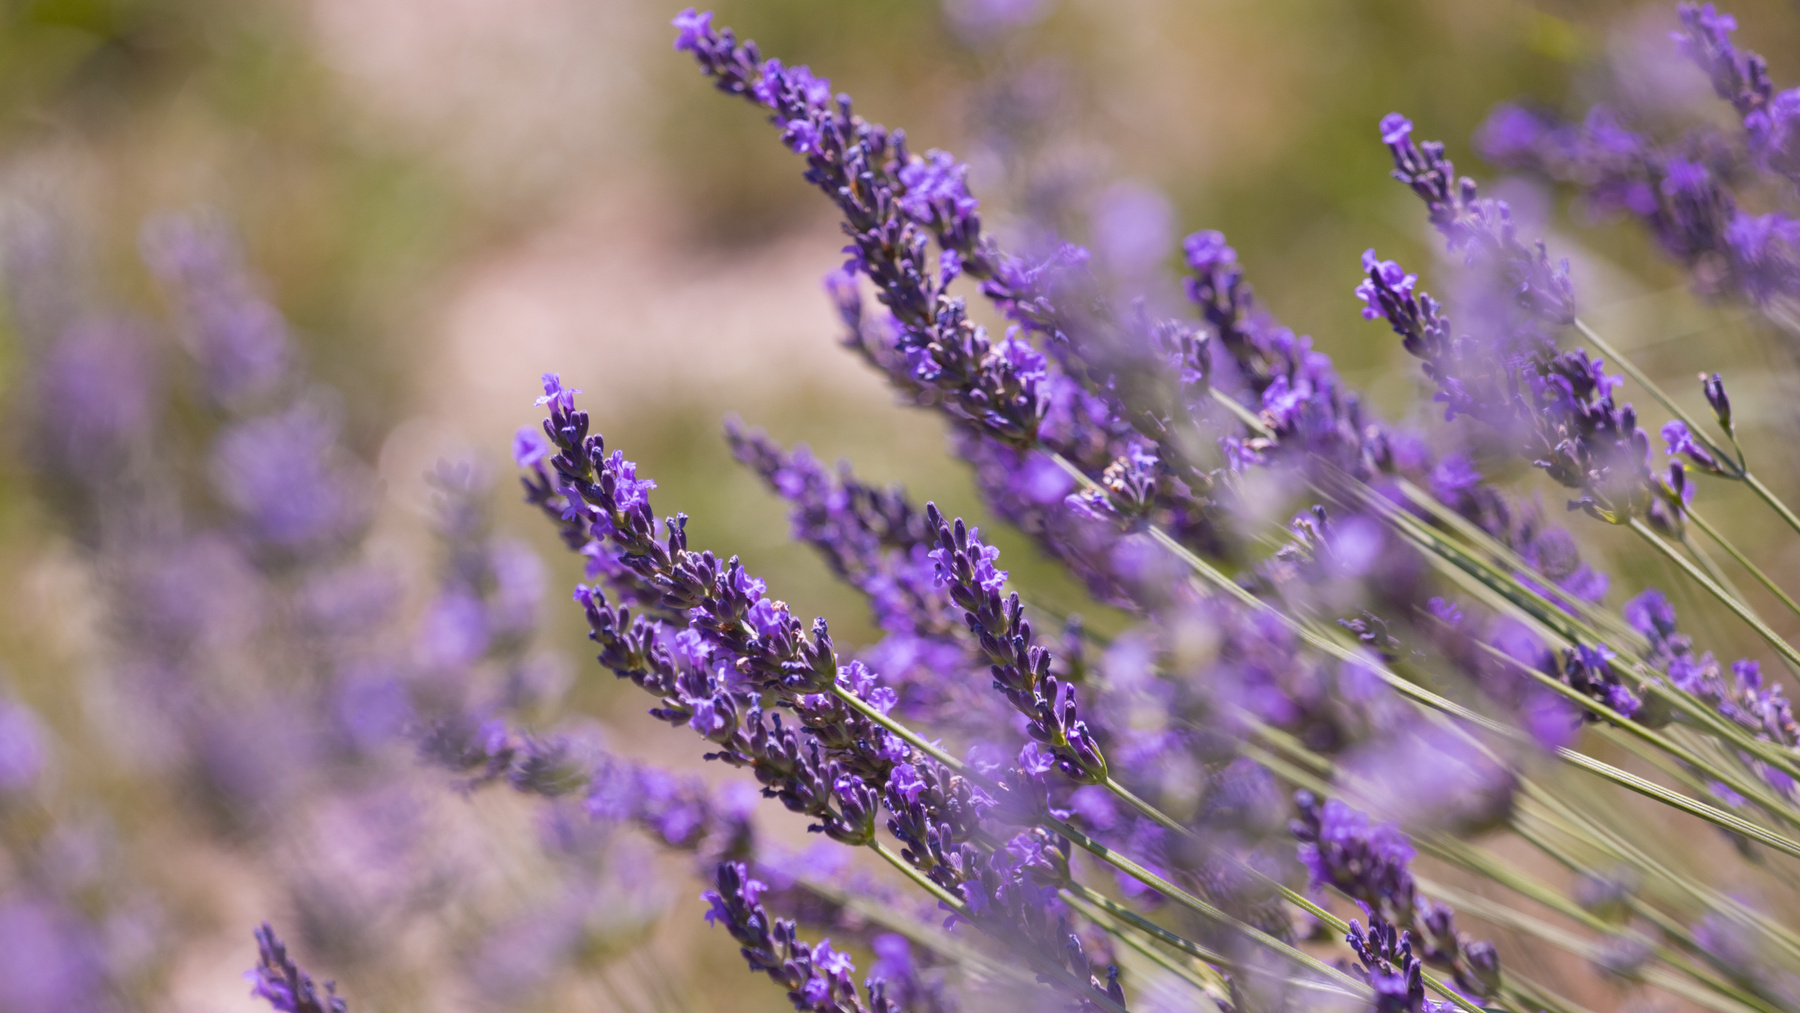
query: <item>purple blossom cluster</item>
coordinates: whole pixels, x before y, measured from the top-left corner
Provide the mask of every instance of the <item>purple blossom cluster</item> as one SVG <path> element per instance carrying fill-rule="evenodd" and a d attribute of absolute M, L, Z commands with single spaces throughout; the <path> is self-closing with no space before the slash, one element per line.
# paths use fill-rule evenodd
<path fill-rule="evenodd" d="M 262 296 L 229 232 L 212 217 L 163 217 L 145 228 L 141 252 L 177 312 L 168 347 L 151 321 L 107 323 L 76 301 L 21 313 L 27 367 L 43 379 L 37 390 L 72 402 L 27 405 L 26 424 L 56 433 L 56 415 L 87 402 L 115 413 L 78 434 L 99 457 L 45 457 L 36 476 L 66 510 L 112 644 L 108 689 L 121 699 L 89 703 L 103 726 L 106 708 L 128 708 L 128 726 L 100 729 L 111 750 L 77 757 L 21 702 L 0 704 L 0 824 L 27 886 L 0 886 L 0 939 L 17 959 L 0 962 L 0 1006 L 10 1009 L 107 1008 L 165 974 L 187 898 L 116 860 L 122 829 L 86 817 L 43 820 L 50 793 L 99 775 L 153 798 L 159 782 L 209 814 L 183 829 L 258 877 L 266 900 L 291 912 L 308 947 L 337 963 L 401 961 L 391 944 L 450 902 L 465 903 L 467 929 L 491 935 L 498 955 L 521 901 L 452 887 L 466 870 L 427 830 L 444 795 L 442 774 L 418 765 L 417 754 L 461 772 L 464 785 L 498 778 L 540 795 L 559 796 L 586 782 L 584 759 L 558 734 L 507 735 L 500 719 L 541 708 L 559 692 L 557 663 L 533 644 L 543 573 L 536 555 L 492 528 L 490 478 L 471 462 L 443 463 L 423 481 L 434 497 L 439 574 L 406 608 L 402 578 L 369 551 L 370 471 L 343 439 L 334 394 L 308 379 L 279 313 Z M 81 273 L 58 249 L 65 236 L 47 222 L 10 253 L 8 275 L 25 303 L 48 272 Z M 307 983 L 266 933 L 257 993 L 281 1009 L 343 1008 Z M 579 948 L 541 946 L 531 973 L 540 980 L 579 958 Z M 448 978 L 449 987 L 487 989 L 495 961 L 482 957 Z M 496 977 L 523 982 L 517 967 Z"/>
<path fill-rule="evenodd" d="M 1492 426 L 1516 442 L 1518 453 L 1578 495 L 1571 505 L 1611 524 L 1643 516 L 1673 531 L 1690 496 L 1681 462 L 1674 462 L 1666 481 L 1652 476 L 1650 443 L 1630 404 L 1617 404 L 1612 394 L 1624 382 L 1583 351 L 1561 352 L 1555 343 L 1556 329 L 1575 320 L 1567 262 L 1552 266 L 1541 243 L 1529 247 L 1517 238 L 1506 202 L 1479 198 L 1473 181 L 1457 177 L 1439 142 L 1413 143 L 1411 123 L 1394 114 L 1383 121 L 1382 137 L 1395 158 L 1395 174 L 1426 201 L 1429 215 L 1453 251 L 1464 253 L 1472 270 L 1483 277 L 1479 332 L 1457 336 L 1438 301 L 1418 289 L 1418 277 L 1368 251 L 1364 255 L 1365 280 L 1356 289 L 1367 319 L 1387 321 L 1410 353 L 1424 361 L 1450 420 L 1464 414 Z"/>
<path fill-rule="evenodd" d="M 1358 973 L 1369 982 L 1375 994 L 1373 1008 L 1383 1013 L 1442 1013 L 1455 1005 L 1426 999 L 1421 972 L 1423 961 L 1412 953 L 1410 933 L 1394 927 L 1377 916 L 1371 916 L 1368 931 L 1353 920 L 1347 940 L 1360 962 Z"/>
<path fill-rule="evenodd" d="M 576 589 L 603 665 L 659 698 L 652 715 L 672 725 L 685 725 L 716 747 L 706 757 L 753 771 L 765 795 L 814 820 L 809 829 L 854 847 L 874 843 L 882 808 L 891 814 L 884 828 L 903 845 L 899 856 L 962 905 L 954 911 L 1063 973 L 1054 979 L 1084 1001 L 1113 995 L 1117 979 L 1098 977 L 1056 891 L 1067 876 L 1067 855 L 1041 830 L 1025 829 L 996 847 L 984 846 L 982 824 L 992 813 L 1027 816 L 1041 808 L 1042 790 L 1029 746 L 1017 767 L 995 784 L 999 798 L 909 744 L 869 716 L 891 709 L 898 696 L 863 664 L 839 666 L 827 626 L 821 618 L 808 630 L 738 561 L 688 549 L 683 515 L 655 521 L 648 502 L 649 484 L 617 450 L 610 454 L 557 376 L 545 376 L 543 402 L 551 411 L 542 428 L 556 455 L 532 461 L 524 483 L 528 498 L 559 524 L 568 543 L 599 542 L 624 570 L 616 582 L 644 611 L 610 603 L 602 585 Z M 758 934 L 751 963 L 760 968 L 774 952 Z M 791 941 L 780 943 L 783 962 L 795 959 Z M 752 917 L 753 900 L 741 897 L 744 918 Z"/>
<path fill-rule="evenodd" d="M 1697 290 L 1708 296 L 1738 295 L 1761 307 L 1800 295 L 1800 225 L 1782 209 L 1757 212 L 1757 170 L 1793 185 L 1800 167 L 1795 157 L 1795 121 L 1800 112 L 1800 89 L 1775 92 L 1763 57 L 1732 44 L 1736 21 L 1710 3 L 1678 5 L 1680 28 L 1672 33 L 1673 49 L 1705 73 L 1716 94 L 1730 104 L 1745 128 L 1739 138 L 1702 125 L 1665 144 L 1631 127 L 1610 106 L 1596 105 L 1580 123 L 1564 123 L 1541 112 L 1510 104 L 1497 107 L 1476 138 L 1483 155 L 1498 164 L 1525 169 L 1578 187 L 1593 215 L 1627 214 L 1644 223 L 1666 254 L 1687 269 Z"/>
<path fill-rule="evenodd" d="M 257 929 L 255 934 L 259 950 L 259 964 L 246 973 L 246 979 L 252 982 L 252 996 L 263 1000 L 280 1013 L 348 1013 L 346 1001 L 336 995 L 334 982 L 325 982 L 322 996 L 309 975 L 289 957 L 285 945 L 265 923 Z"/>
<path fill-rule="evenodd" d="M 1677 630 L 1675 611 L 1661 592 L 1651 587 L 1626 603 L 1623 614 L 1626 620 L 1650 641 L 1649 661 L 1666 674 L 1673 685 L 1701 700 L 1758 739 L 1790 750 L 1800 747 L 1800 727 L 1781 686 L 1765 681 L 1757 661 L 1744 658 L 1732 663 L 1730 679 L 1711 652 L 1697 652 L 1690 637 Z M 1743 754 L 1740 758 L 1783 798 L 1794 796 L 1795 780 L 1783 771 Z M 1736 794 L 1723 789 L 1729 799 Z"/>
<path fill-rule="evenodd" d="M 1392 1007 L 1417 1010 L 1422 994 L 1409 940 L 1415 932 L 1421 941 L 1420 959 L 1452 970 L 1458 987 L 1475 996 L 1494 996 L 1500 988 L 1498 953 L 1487 941 L 1474 940 L 1455 929 L 1453 912 L 1447 907 L 1422 897 L 1416 888 L 1410 868 L 1415 853 L 1408 837 L 1392 825 L 1378 823 L 1336 799 L 1320 801 L 1303 791 L 1296 797 L 1299 814 L 1292 831 L 1300 842 L 1299 857 L 1315 888 L 1328 885 L 1343 891 L 1363 908 L 1371 920 L 1369 937 L 1351 939 L 1371 978 L 1391 976 L 1377 985 L 1377 1006 L 1392 1000 L 1386 996 L 1404 980 L 1400 995 L 1412 1004 Z M 1363 936 L 1360 927 L 1353 927 L 1353 936 Z"/>

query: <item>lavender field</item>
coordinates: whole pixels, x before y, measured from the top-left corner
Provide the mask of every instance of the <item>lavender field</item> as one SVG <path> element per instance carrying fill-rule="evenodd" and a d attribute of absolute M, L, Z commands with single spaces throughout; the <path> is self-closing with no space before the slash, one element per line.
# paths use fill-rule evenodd
<path fill-rule="evenodd" d="M 1800 728 L 1788 697 L 1800 667 L 1800 40 L 1800 10 L 1780 4 L 1002 0 L 761 0 L 686 11 L 632 0 L 37 0 L 0 11 L 0 569 L 0 1013 L 151 1010 L 1029 1011 L 1800 1012 Z"/>

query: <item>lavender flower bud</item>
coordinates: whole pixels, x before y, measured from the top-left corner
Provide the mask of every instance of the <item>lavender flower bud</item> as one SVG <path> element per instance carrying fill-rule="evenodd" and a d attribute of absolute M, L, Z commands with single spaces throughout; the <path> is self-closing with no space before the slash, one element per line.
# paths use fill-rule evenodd
<path fill-rule="evenodd" d="M 1731 103 L 1741 116 L 1747 116 L 1762 109 L 1770 101 L 1773 91 L 1763 58 L 1752 52 L 1739 53 L 1730 40 L 1730 34 L 1738 28 L 1735 19 L 1727 14 L 1720 14 L 1711 2 L 1703 4 L 1683 3 L 1676 8 L 1683 27 L 1670 35 L 1681 53 L 1706 71 L 1718 95 Z"/>
<path fill-rule="evenodd" d="M 1389 1001 L 1398 1001 L 1408 991 L 1401 989 L 1412 955 L 1407 929 L 1419 932 L 1425 941 L 1424 959 L 1451 970 L 1461 988 L 1476 996 L 1493 995 L 1499 987 L 1498 958 L 1491 944 L 1470 940 L 1455 930 L 1451 910 L 1419 896 L 1409 867 L 1415 854 L 1409 839 L 1394 826 L 1378 823 L 1334 798 L 1321 805 L 1309 792 L 1295 793 L 1299 815 L 1289 830 L 1299 843 L 1298 856 L 1310 873 L 1314 887 L 1329 885 L 1345 893 L 1371 913 L 1371 932 L 1385 925 L 1383 935 L 1350 940 L 1361 956 L 1366 946 L 1375 963 L 1365 956 L 1365 969 L 1385 975 L 1385 986 L 1375 981 L 1379 1001 L 1390 992 Z M 1404 960 L 1392 947 L 1405 944 Z"/>
<path fill-rule="evenodd" d="M 1709 375 L 1702 373 L 1700 377 L 1704 394 L 1720 425 L 1728 433 L 1733 432 L 1732 425 L 1731 406 L 1722 380 L 1719 374 L 1715 373 Z"/>
<path fill-rule="evenodd" d="M 1378 916 L 1371 916 L 1368 932 L 1354 919 L 1346 939 L 1362 964 L 1357 970 L 1374 991 L 1374 1010 L 1378 1013 L 1437 1013 L 1452 1005 L 1426 1000 L 1422 975 L 1423 962 L 1413 955 L 1409 933 L 1399 930 Z"/>
<path fill-rule="evenodd" d="M 253 985 L 252 996 L 267 1001 L 272 1008 L 283 1013 L 347 1013 L 347 1004 L 335 994 L 334 982 L 325 982 L 322 997 L 311 977 L 301 970 L 288 955 L 285 946 L 269 925 L 264 924 L 255 931 L 259 949 L 259 964 L 244 975 Z"/>
<path fill-rule="evenodd" d="M 706 891 L 701 897 L 711 906 L 705 917 L 709 925 L 723 925 L 741 945 L 741 952 L 753 972 L 762 972 L 784 988 L 797 1010 L 824 1013 L 900 1013 L 885 997 L 884 990 L 871 989 L 871 1004 L 864 1005 L 853 982 L 854 965 L 847 955 L 833 948 L 827 938 L 814 945 L 799 939 L 794 921 L 772 918 L 760 900 L 770 887 L 750 876 L 743 862 L 719 863 L 714 877 L 716 889 Z"/>
<path fill-rule="evenodd" d="M 938 580 L 948 588 L 951 599 L 966 611 L 964 617 L 991 663 L 994 685 L 1028 721 L 1028 733 L 1051 747 L 1064 774 L 1083 783 L 1100 783 L 1107 778 L 1106 764 L 1085 723 L 1078 718 L 1074 689 L 1050 676 L 1051 653 L 1034 643 L 1034 633 L 1016 592 L 1003 601 L 1000 596 L 1008 575 L 993 565 L 999 550 L 982 542 L 978 530 L 968 528 L 959 517 L 952 525 L 933 504 L 926 504 L 926 522 L 936 529 L 938 546 L 929 556 L 937 565 Z"/>

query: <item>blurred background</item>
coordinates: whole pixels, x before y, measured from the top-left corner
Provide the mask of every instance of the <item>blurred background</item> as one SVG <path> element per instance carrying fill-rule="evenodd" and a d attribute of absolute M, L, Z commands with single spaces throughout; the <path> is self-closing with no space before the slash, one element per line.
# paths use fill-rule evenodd
<path fill-rule="evenodd" d="M 808 551 L 789 542 L 783 509 L 731 458 L 719 432 L 728 413 L 970 515 L 980 509 L 935 417 L 895 406 L 880 380 L 843 351 L 819 279 L 840 261 L 836 222 L 755 110 L 716 93 L 671 43 L 673 6 L 630 0 L 6 0 L 0 7 L 0 193 L 8 223 L 53 216 L 80 266 L 87 299 L 138 321 L 152 344 L 175 348 L 175 310 L 139 259 L 140 228 L 159 212 L 200 212 L 230 224 L 265 297 L 285 314 L 303 367 L 333 395 L 346 447 L 369 468 L 375 505 L 367 553 L 412 580 L 430 572 L 426 473 L 441 456 L 471 454 L 500 476 L 488 496 L 497 522 L 544 556 L 543 650 L 562 659 L 557 710 L 590 722 L 613 750 L 698 770 L 690 740 L 642 718 L 640 698 L 593 665 L 568 591 L 581 570 L 514 495 L 507 449 L 549 370 L 583 391 L 597 428 L 659 482 L 658 509 L 687 511 L 695 544 L 741 555 L 797 613 L 829 615 L 841 643 L 868 637 L 867 619 Z M 1390 420 L 1426 419 L 1415 368 L 1352 299 L 1363 248 L 1426 265 L 1436 250 L 1414 199 L 1391 179 L 1374 123 L 1399 108 L 1471 173 L 1498 186 L 1576 262 L 1584 311 L 1687 397 L 1696 369 L 1727 371 L 1740 416 L 1788 432 L 1797 391 L 1787 352 L 1739 311 L 1701 306 L 1630 224 L 1581 221 L 1557 194 L 1502 180 L 1473 156 L 1468 138 L 1495 102 L 1526 97 L 1573 114 L 1624 85 L 1699 120 L 1727 113 L 1667 42 L 1673 4 L 1488 0 L 748 0 L 719 4 L 717 21 L 854 94 L 859 112 L 968 159 L 986 218 L 1003 236 L 1050 224 L 1140 275 L 1144 290 L 1172 299 L 1181 235 L 1223 229 L 1273 312 L 1324 349 Z M 57 886 L 118 972 L 98 1008 L 246 1010 L 252 926 L 268 917 L 362 1009 L 786 1009 L 779 991 L 747 976 L 730 940 L 700 923 L 699 887 L 650 849 L 613 857 L 672 869 L 663 894 L 607 900 L 608 912 L 643 912 L 620 941 L 589 934 L 565 970 L 489 988 L 463 972 L 500 953 L 470 926 L 519 922 L 530 951 L 531 898 L 556 880 L 532 855 L 538 817 L 515 799 L 441 792 L 409 826 L 451 852 L 416 921 L 355 942 L 305 912 L 307 895 L 366 875 L 401 802 L 306 816 L 316 869 L 304 883 L 281 875 L 244 821 L 209 812 L 133 739 L 135 698 L 118 690 L 103 566 L 34 473 L 33 428 L 10 424 L 0 463 L 0 690 L 31 713 L 39 782 L 9 820 L 0 887 L 0 980 L 52 954 L 67 925 L 22 902 Z M 1800 79 L 1800 18 L 1792 4 L 1744 1 L 1732 8 L 1782 86 Z M 40 401 L 17 311 L 0 336 L 0 392 L 15 417 Z M 1005 557 L 1052 602 L 1076 593 L 1002 533 Z M 1663 574 L 1652 560 L 1616 559 L 1613 605 Z M 35 1010 L 45 994 L 0 984 L 0 1010 Z"/>

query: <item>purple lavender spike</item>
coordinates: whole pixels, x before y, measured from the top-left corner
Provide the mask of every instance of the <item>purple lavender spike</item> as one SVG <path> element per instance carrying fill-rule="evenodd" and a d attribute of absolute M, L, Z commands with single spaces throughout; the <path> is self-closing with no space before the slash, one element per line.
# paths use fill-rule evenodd
<path fill-rule="evenodd" d="M 1296 802 L 1299 813 L 1290 830 L 1300 843 L 1298 853 L 1316 888 L 1328 885 L 1344 892 L 1384 924 L 1420 932 L 1424 943 L 1422 955 L 1426 961 L 1451 970 L 1459 987 L 1478 997 L 1492 995 L 1499 989 L 1498 967 L 1492 946 L 1455 931 L 1450 910 L 1418 895 L 1410 868 L 1415 853 L 1408 838 L 1394 826 L 1378 823 L 1334 798 L 1321 803 L 1308 792 L 1297 792 Z"/>
<path fill-rule="evenodd" d="M 798 937 L 794 921 L 772 918 L 760 900 L 768 885 L 750 877 L 745 864 L 725 862 L 716 867 L 715 887 L 702 895 L 711 907 L 705 917 L 709 925 L 723 925 L 741 945 L 741 952 L 752 971 L 764 973 L 784 988 L 797 1010 L 825 1013 L 900 1013 L 899 1007 L 888 1001 L 879 989 L 870 988 L 870 1000 L 866 1005 L 851 976 L 855 968 L 848 956 L 832 948 L 828 939 L 812 945 Z"/>
<path fill-rule="evenodd" d="M 999 550 L 982 542 L 977 530 L 968 528 L 960 518 L 952 524 L 929 502 L 926 509 L 926 521 L 936 532 L 937 547 L 929 553 L 937 568 L 938 581 L 948 588 L 952 600 L 964 610 L 964 619 L 992 664 L 993 684 L 1027 720 L 1031 737 L 1050 746 L 1059 768 L 1072 779 L 1091 784 L 1106 781 L 1107 765 L 1086 723 L 1078 718 L 1074 688 L 1050 675 L 1051 652 L 1035 644 L 1031 623 L 1023 617 L 1021 600 L 1016 592 L 1002 600 L 1007 574 L 993 565 Z"/>
<path fill-rule="evenodd" d="M 269 925 L 263 924 L 255 933 L 259 949 L 259 964 L 244 975 L 253 985 L 252 996 L 263 1000 L 280 1013 L 347 1013 L 348 1007 L 344 1000 L 336 995 L 334 983 L 325 982 L 322 996 L 312 979 L 289 957 L 285 946 Z"/>
<path fill-rule="evenodd" d="M 1682 3 L 1677 9 L 1682 28 L 1670 34 L 1679 52 L 1706 72 L 1717 95 L 1730 103 L 1741 118 L 1752 158 L 1764 169 L 1800 186 L 1800 88 L 1775 92 L 1764 58 L 1754 52 L 1736 49 L 1729 36 L 1738 27 L 1734 18 L 1718 11 L 1712 3 L 1701 5 Z M 1790 245 L 1791 237 L 1784 237 L 1783 246 Z"/>
<path fill-rule="evenodd" d="M 860 692 L 847 668 L 840 668 L 822 619 L 809 632 L 737 561 L 687 549 L 684 517 L 654 521 L 646 498 L 650 485 L 617 450 L 608 456 L 601 436 L 588 434 L 588 418 L 554 379 L 546 380 L 546 432 L 555 446 L 554 479 L 540 462 L 525 479 L 529 499 L 559 524 L 572 548 L 602 541 L 618 552 L 635 591 L 670 619 L 656 622 L 609 603 L 602 587 L 577 588 L 603 664 L 661 698 L 652 714 L 671 724 L 685 724 L 719 747 L 707 757 L 753 769 L 766 795 L 817 820 L 810 828 L 851 846 L 871 842 L 882 803 L 893 815 L 888 828 L 907 845 L 902 856 L 952 893 L 979 881 L 997 902 L 976 923 L 1001 935 L 1021 934 L 1040 950 L 1064 914 L 1054 889 L 1001 890 L 1010 861 L 1004 851 L 986 852 L 972 841 L 978 824 L 996 802 L 842 702 L 841 692 Z M 1103 995 L 1107 988 L 1091 975 L 1079 948 L 1050 947 L 1066 969 Z M 763 710 L 763 693 L 799 718 L 799 730 Z M 1067 702 L 1059 700 L 1058 720 L 1070 723 Z M 878 683 L 866 679 L 865 701 Z"/>
<path fill-rule="evenodd" d="M 232 406 L 270 395 L 288 375 L 293 352 L 281 313 L 259 295 L 227 230 L 220 222 L 198 216 L 165 216 L 144 226 L 141 243 L 144 259 L 179 304 L 186 319 L 191 350 L 204 375 L 208 394 L 217 402 Z"/>
<path fill-rule="evenodd" d="M 1696 291 L 1712 297 L 1735 293 L 1759 305 L 1800 293 L 1800 226 L 1779 211 L 1756 216 L 1740 208 L 1734 189 L 1745 174 L 1742 159 L 1718 134 L 1701 129 L 1663 146 L 1623 126 L 1609 109 L 1597 105 L 1580 125 L 1560 125 L 1538 114 L 1510 106 L 1500 106 L 1477 136 L 1477 145 L 1490 160 L 1507 167 L 1526 169 L 1580 187 L 1585 208 L 1595 217 L 1624 213 L 1641 220 L 1668 255 L 1687 268 Z"/>
<path fill-rule="evenodd" d="M 1450 417 L 1466 413 L 1496 427 L 1526 457 L 1557 481 L 1581 494 L 1569 505 L 1614 524 L 1643 515 L 1662 527 L 1678 527 L 1685 499 L 1650 473 L 1648 435 L 1638 428 L 1633 407 L 1615 403 L 1612 392 L 1623 382 L 1581 351 L 1559 352 L 1547 326 L 1572 320 L 1572 304 L 1548 317 L 1520 277 L 1545 261 L 1542 245 L 1530 252 L 1505 232 L 1506 242 L 1485 230 L 1465 231 L 1459 211 L 1441 226 L 1454 248 L 1462 248 L 1503 272 L 1511 286 L 1525 285 L 1509 298 L 1521 308 L 1501 330 L 1487 335 L 1455 337 L 1437 302 L 1416 288 L 1417 277 L 1367 251 L 1363 260 L 1366 276 L 1356 291 L 1369 319 L 1385 319 L 1409 351 L 1424 361 Z M 1391 145 L 1400 164 L 1440 157 L 1441 145 L 1412 146 Z M 1474 184 L 1464 178 L 1459 186 L 1458 207 L 1492 207 L 1476 197 Z M 1434 196 L 1427 197 L 1435 221 L 1449 214 Z M 1415 190 L 1435 195 L 1441 187 L 1414 182 Z M 1452 169 L 1445 163 L 1433 173 L 1448 174 Z"/>
<path fill-rule="evenodd" d="M 1758 738 L 1791 749 L 1800 748 L 1800 725 L 1780 685 L 1764 682 L 1755 661 L 1743 660 L 1733 663 L 1729 679 L 1711 652 L 1697 652 L 1690 637 L 1678 631 L 1674 609 L 1660 592 L 1651 587 L 1629 601 L 1623 610 L 1626 620 L 1649 639 L 1652 650 L 1646 661 L 1666 674 L 1672 684 L 1713 706 L 1720 714 Z M 1780 796 L 1793 797 L 1796 787 L 1793 778 L 1744 754 L 1739 758 Z"/>
<path fill-rule="evenodd" d="M 1422 974 L 1423 961 L 1413 955 L 1410 933 L 1399 930 L 1379 916 L 1372 916 L 1366 933 L 1360 923 L 1352 920 L 1346 940 L 1361 962 L 1358 972 L 1374 990 L 1373 1008 L 1380 1013 L 1443 1013 L 1456 1008 L 1452 1003 L 1429 1000 L 1425 997 Z"/>

